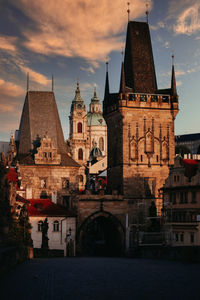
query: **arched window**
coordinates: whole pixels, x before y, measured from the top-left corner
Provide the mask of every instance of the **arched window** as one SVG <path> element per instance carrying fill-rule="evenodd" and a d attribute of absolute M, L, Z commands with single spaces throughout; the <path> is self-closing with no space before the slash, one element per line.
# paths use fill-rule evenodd
<path fill-rule="evenodd" d="M 77 125 L 77 129 L 78 133 L 82 133 L 82 123 L 80 121 Z"/>
<path fill-rule="evenodd" d="M 78 158 L 79 160 L 83 160 L 83 152 L 82 148 L 79 148 L 78 153 Z"/>
<path fill-rule="evenodd" d="M 83 183 L 83 175 L 80 175 L 79 178 L 80 183 Z"/>
<path fill-rule="evenodd" d="M 43 221 L 39 221 L 38 224 L 38 231 L 41 232 L 42 232 L 42 229 Z"/>
<path fill-rule="evenodd" d="M 54 231 L 58 232 L 59 230 L 59 223 L 56 219 L 56 221 L 54 221 L 53 226 L 53 231 Z"/>
<path fill-rule="evenodd" d="M 101 151 L 104 151 L 104 141 L 103 137 L 100 137 L 99 142 L 99 147 Z"/>

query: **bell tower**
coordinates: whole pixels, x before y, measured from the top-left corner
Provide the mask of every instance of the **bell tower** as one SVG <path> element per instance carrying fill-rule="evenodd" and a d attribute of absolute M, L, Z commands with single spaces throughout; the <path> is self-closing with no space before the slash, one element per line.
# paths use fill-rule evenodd
<path fill-rule="evenodd" d="M 71 106 L 70 117 L 69 115 L 70 134 L 69 136 L 72 158 L 82 165 L 85 164 L 89 156 L 89 144 L 87 136 L 87 117 L 86 108 L 83 100 L 80 94 L 79 82 L 77 82 L 77 87 L 75 92 L 75 96 L 72 102 Z"/>
<path fill-rule="evenodd" d="M 109 193 L 116 189 L 121 194 L 135 198 L 147 198 L 156 199 L 156 204 L 160 201 L 158 192 L 164 183 L 169 173 L 169 166 L 174 163 L 175 150 L 174 133 L 174 123 L 178 110 L 178 97 L 176 91 L 176 84 L 174 66 L 172 62 L 172 74 L 171 87 L 160 91 L 157 87 L 157 83 L 149 28 L 148 22 L 141 22 L 129 21 L 128 23 L 124 61 L 122 61 L 120 87 L 118 93 L 110 93 L 109 88 L 108 67 L 106 74 L 105 97 L 104 95 L 103 109 L 104 117 L 107 123 L 108 145 L 108 183 Z"/>

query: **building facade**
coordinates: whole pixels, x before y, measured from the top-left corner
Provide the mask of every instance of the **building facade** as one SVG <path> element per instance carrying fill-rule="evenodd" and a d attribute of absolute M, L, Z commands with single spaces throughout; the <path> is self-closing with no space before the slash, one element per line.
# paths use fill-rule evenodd
<path fill-rule="evenodd" d="M 200 220 L 198 216 L 200 216 L 200 162 L 196 160 L 190 159 L 183 159 L 177 156 L 175 160 L 175 164 L 170 169 L 170 173 L 168 177 L 162 190 L 163 192 L 163 209 L 165 221 L 165 228 L 168 233 L 167 244 L 174 246 L 189 246 L 200 245 Z"/>
<path fill-rule="evenodd" d="M 72 207 L 72 190 L 75 195 L 79 189 L 80 176 L 79 171 L 80 165 L 71 158 L 67 153 L 66 143 L 65 143 L 60 121 L 56 104 L 55 97 L 53 92 L 46 92 L 28 91 L 26 96 L 20 123 L 17 155 L 15 159 L 18 172 L 18 177 L 20 180 L 20 188 L 25 193 L 21 195 L 28 199 L 33 199 L 48 198 L 53 199 L 54 202 L 62 204 L 68 207 Z"/>

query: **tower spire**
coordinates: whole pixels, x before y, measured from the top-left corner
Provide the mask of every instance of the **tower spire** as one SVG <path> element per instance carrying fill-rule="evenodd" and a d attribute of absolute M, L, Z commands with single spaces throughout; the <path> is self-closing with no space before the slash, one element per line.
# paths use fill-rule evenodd
<path fill-rule="evenodd" d="M 175 75 L 174 62 L 174 54 L 172 54 L 172 70 L 171 85 L 171 93 L 174 99 L 175 98 L 177 97 L 176 81 Z"/>
<path fill-rule="evenodd" d="M 54 92 L 54 77 L 52 73 L 52 92 Z"/>
<path fill-rule="evenodd" d="M 147 1 L 146 4 L 146 20 L 148 24 L 149 12 L 149 5 Z"/>
<path fill-rule="evenodd" d="M 130 18 L 130 9 L 129 8 L 130 2 L 127 2 L 128 10 L 127 8 L 128 18 L 128 23 L 130 21 L 129 16 Z"/>
<path fill-rule="evenodd" d="M 27 72 L 27 93 L 29 90 L 29 72 Z"/>
<path fill-rule="evenodd" d="M 109 84 L 108 69 L 108 59 L 106 62 L 106 75 L 105 90 L 104 95 L 104 99 L 105 101 L 110 92 L 109 91 Z"/>
<path fill-rule="evenodd" d="M 124 61 L 123 56 L 124 58 L 124 53 L 123 51 L 121 52 L 122 56 L 122 60 L 121 73 L 120 88 L 119 92 L 123 94 L 125 93 L 125 78 L 124 65 Z"/>

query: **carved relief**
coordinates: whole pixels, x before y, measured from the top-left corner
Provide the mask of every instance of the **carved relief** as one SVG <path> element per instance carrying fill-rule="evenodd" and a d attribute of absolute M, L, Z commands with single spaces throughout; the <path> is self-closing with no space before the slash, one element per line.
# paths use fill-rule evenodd
<path fill-rule="evenodd" d="M 37 148 L 37 152 L 35 155 L 35 164 L 51 164 L 55 165 L 56 164 L 60 164 L 61 160 L 61 155 L 57 153 L 57 149 L 58 150 L 54 145 L 52 139 L 47 136 L 47 133 L 41 140 L 41 146 Z"/>

